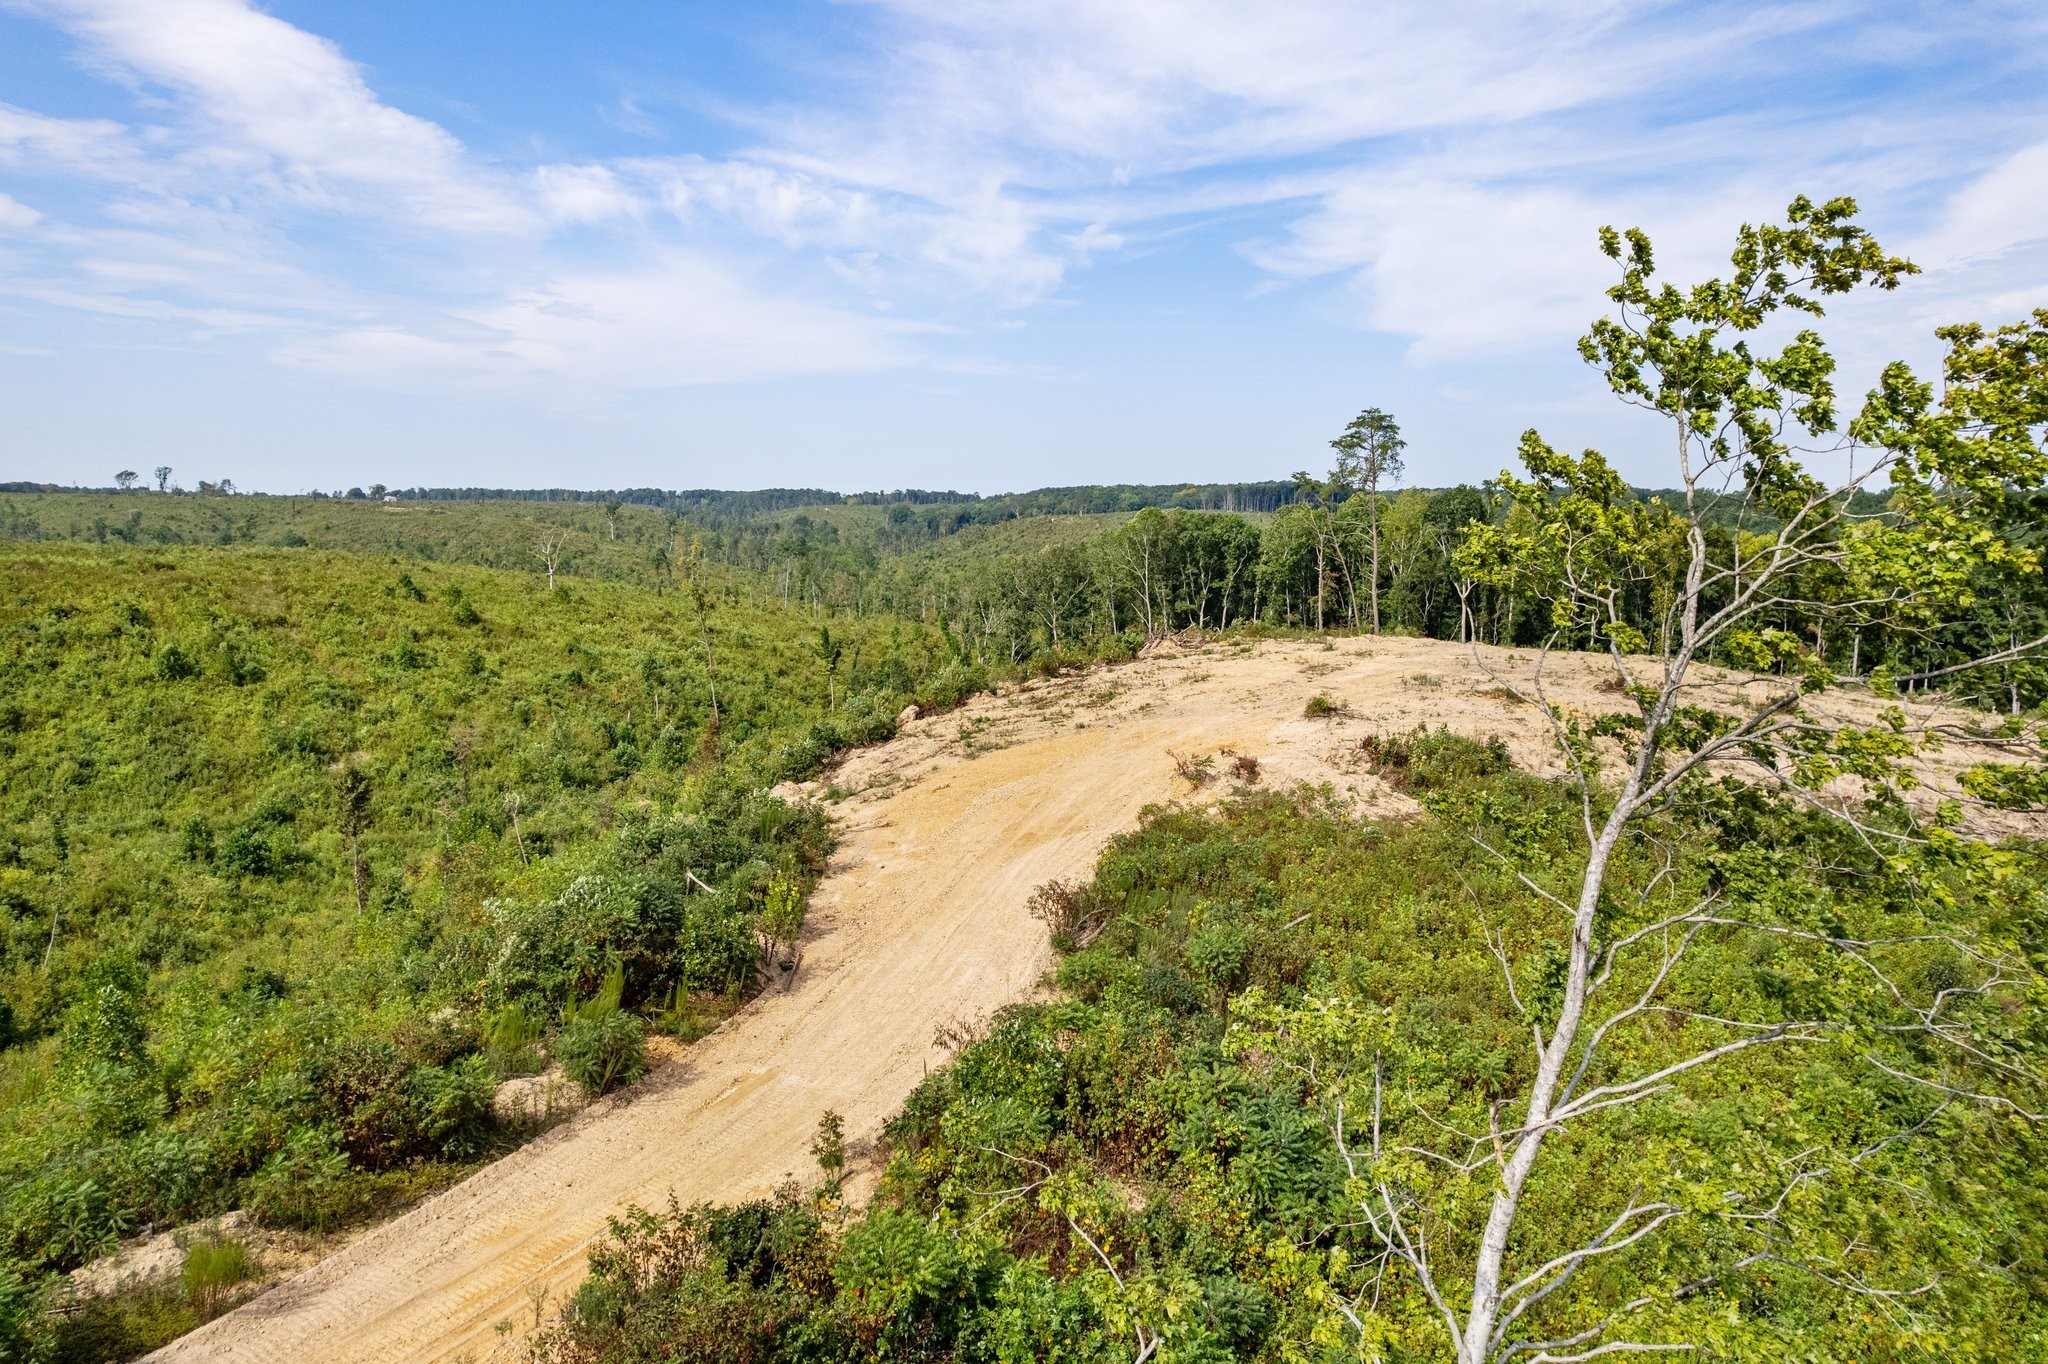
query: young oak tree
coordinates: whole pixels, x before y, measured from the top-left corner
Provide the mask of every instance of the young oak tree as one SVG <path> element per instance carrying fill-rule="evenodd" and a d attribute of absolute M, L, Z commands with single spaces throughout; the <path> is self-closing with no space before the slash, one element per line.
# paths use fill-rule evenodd
<path fill-rule="evenodd" d="M 1783 224 L 1741 228 L 1727 276 L 1684 288 L 1657 280 L 1650 241 L 1640 231 L 1600 233 L 1622 276 L 1580 350 L 1622 399 L 1666 421 L 1678 499 L 1641 501 L 1597 452 L 1566 456 L 1529 431 L 1520 444 L 1526 476 L 1502 475 L 1514 515 L 1469 528 L 1456 555 L 1461 574 L 1549 603 L 1553 639 L 1514 677 L 1485 666 L 1544 714 L 1577 787 L 1573 856 L 1547 866 L 1495 852 L 1529 896 L 1539 944 L 1516 955 L 1488 928 L 1509 996 L 1531 1030 L 1532 1059 L 1489 1108 L 1430 1112 L 1388 1072 L 1399 1039 L 1361 1023 L 1346 1034 L 1357 1068 L 1335 1131 L 1365 1218 L 1385 1252 L 1372 1297 L 1336 1302 L 1368 1347 L 1388 1267 L 1403 1268 L 1464 1364 L 1713 1349 L 1735 1358 L 1782 1348 L 1741 1304 L 1795 1282 L 1858 1306 L 1833 1321 L 1882 1320 L 1911 1335 L 1949 1280 L 2001 1272 L 1984 1229 L 1892 1171 L 1913 1145 L 2015 1123 L 1994 1145 L 2026 1139 L 2045 1108 L 2035 943 L 1996 913 L 2037 870 L 1973 819 L 1985 800 L 2038 798 L 2044 729 L 1982 709 L 1898 703 L 1895 677 L 1843 678 L 1829 661 L 1828 640 L 1876 623 L 1900 638 L 1931 630 L 2001 583 L 2040 574 L 2040 492 L 2048 478 L 2048 310 L 2001 329 L 1951 326 L 1941 391 L 1894 363 L 1846 424 L 1837 413 L 1833 357 L 1810 328 L 1763 346 L 1765 325 L 1857 288 L 1891 289 L 1914 270 L 1853 222 L 1854 202 L 1797 199 Z M 1883 894 L 1834 896 L 1779 873 L 1732 886 L 1692 874 L 1676 840 L 1761 786 L 1844 834 Z M 1745 1088 L 1789 1055 L 1866 1097 L 1837 1131 L 1812 1124 L 1807 1150 L 1775 1149 L 1756 1131 L 1657 1146 L 1721 1085 Z M 1593 638 L 1605 652 L 1629 707 L 1587 731 L 1546 697 L 1543 665 L 1553 646 Z M 2048 637 L 1954 658 L 1922 681 L 2040 656 Z M 1947 791 L 1930 787 L 1934 748 L 1985 758 Z M 1895 1250 L 1926 1225 L 1950 1237 L 1945 1259 Z M 1733 990 L 1726 981 L 1772 959 L 1776 991 Z M 1604 1144 L 1631 1174 L 1603 1184 L 1585 1153 Z M 1620 771 L 1603 780 L 1596 734 L 1620 741 Z M 1825 1359 L 1837 1327 L 1798 1337 Z M 1543 1182 L 1574 1160 L 1568 1198 Z M 1731 663 L 1751 676 L 1738 687 L 1713 673 Z M 1649 593 L 1651 630 L 1628 623 Z M 1708 519 L 1735 509 L 1736 534 Z"/>

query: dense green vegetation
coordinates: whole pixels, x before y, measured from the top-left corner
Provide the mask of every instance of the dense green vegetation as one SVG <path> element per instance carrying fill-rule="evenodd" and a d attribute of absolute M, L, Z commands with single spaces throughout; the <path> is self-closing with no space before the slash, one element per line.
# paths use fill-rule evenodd
<path fill-rule="evenodd" d="M 753 493 L 465 489 L 360 490 L 298 497 L 228 496 L 214 483 L 203 496 L 130 491 L 0 496 L 0 538 L 150 545 L 258 545 L 376 552 L 529 571 L 547 577 L 634 581 L 664 593 L 712 562 L 749 575 L 776 603 L 818 616 L 891 614 L 939 625 L 982 667 L 1126 653 L 1148 635 L 1252 621 L 1283 629 L 1365 628 L 1529 646 L 1554 635 L 1549 596 L 1538 585 L 1491 581 L 1454 561 L 1466 528 L 1518 517 L 1512 479 L 1440 490 L 1386 491 L 1400 470 L 1398 425 L 1374 409 L 1392 445 L 1391 468 L 1363 479 L 1352 435 L 1340 436 L 1330 473 L 1264 484 L 1061 488 L 992 497 L 916 490 L 846 495 L 819 489 L 774 489 Z M 1932 628 L 1901 630 L 1872 618 L 1828 633 L 1806 598 L 1840 585 L 1804 581 L 1776 609 L 1772 626 L 1812 640 L 1838 671 L 1910 675 L 2030 638 L 2048 624 L 2048 593 L 2038 575 L 1989 569 L 1970 607 Z M 1722 564 L 1737 562 L 1779 524 L 1778 513 L 1752 494 L 1719 486 L 1621 494 L 1645 506 L 1692 507 Z M 1645 629 L 1675 586 L 1675 559 L 1644 574 L 1621 605 L 1631 627 Z M 2042 669 L 2022 659 L 1976 680 L 2015 710 L 2043 695 Z M 1887 489 L 1856 485 L 1842 496 L 1848 521 L 1880 521 L 1890 514 Z"/>
<path fill-rule="evenodd" d="M 885 1359 L 1128 1361 L 1156 1340 L 1155 1360 L 1442 1359 L 1442 1325 L 1414 1281 L 1391 1269 L 1364 1212 L 1376 1125 L 1383 1150 L 1434 1148 L 1447 1128 L 1485 1135 L 1530 1068 L 1529 1026 L 1488 945 L 1541 942 L 1548 908 L 1518 884 L 1519 873 L 1553 884 L 1582 838 L 1574 792 L 1509 771 L 1500 751 L 1439 732 L 1381 746 L 1381 769 L 1429 803 L 1430 816 L 1391 826 L 1353 821 L 1311 792 L 1245 795 L 1212 810 L 1161 808 L 1105 854 L 1088 886 L 1048 886 L 1039 899 L 1062 953 L 1059 1001 L 1014 1008 L 919 1089 L 887 1132 L 892 1157 L 874 1207 L 849 1222 L 825 1193 L 725 1209 L 678 1210 L 621 1223 L 566 1320 L 535 1351 L 548 1362 Z M 1874 1068 L 1864 1056 L 1903 1008 L 1831 970 L 1824 953 L 1758 930 L 1720 942 L 1668 1007 L 1736 1018 L 1823 991 L 1854 997 L 1866 1030 L 1794 1051 L 1760 1052 L 1655 1108 L 1627 1109 L 1582 1132 L 1541 1176 L 1516 1254 L 1535 1264 L 1599 1232 L 1615 1189 L 1684 1208 L 1662 1240 L 1619 1252 L 1536 1309 L 1531 1338 L 1555 1338 L 1644 1293 L 1673 1303 L 1662 1339 L 1705 1336 L 1716 1359 L 2032 1358 L 2048 1347 L 2048 1189 L 2036 1174 L 2048 1137 L 2011 1114 L 1959 1106 Z M 1719 887 L 1728 913 L 1827 923 L 1869 937 L 1923 920 L 1925 897 L 1956 884 L 1939 860 L 1902 870 L 1837 822 L 1731 786 L 1711 809 L 1655 831 L 1686 854 L 1670 876 L 1647 838 L 1613 884 L 1616 906 Z M 1998 876 L 1962 893 L 1941 917 L 2012 934 L 2038 964 L 2048 952 L 2048 906 L 2030 857 L 2014 856 Z M 1674 1013 L 1630 1035 L 1629 1065 L 1681 1058 L 1715 1026 Z M 1760 1214 L 1838 1161 L 1857 1173 L 1826 1188 L 1796 1243 Z M 1516 963 L 1522 1005 L 1554 1019 L 1561 964 L 1535 951 Z M 1442 1273 L 1470 1260 L 1459 1226 L 1416 1213 Z M 1917 1003 L 1959 976 L 1959 961 L 1927 948 L 1911 964 Z M 2010 1059 L 2039 1062 L 2048 1043 L 2035 1013 L 1999 1038 Z M 1478 1183 L 1416 1155 L 1398 1157 L 1405 1178 L 1449 1192 Z M 1881 1312 L 1823 1269 L 1889 1290 L 1934 1289 Z M 1467 830 L 1513 852 L 1506 863 L 1486 853 Z M 1726 1272 L 1759 1248 L 1779 1258 Z"/>
<path fill-rule="evenodd" d="M 371 552 L 524 571 L 545 578 L 634 582 L 666 595 L 711 564 L 738 575 L 776 605 L 818 618 L 894 616 L 937 628 L 976 665 L 999 668 L 1129 654 L 1150 635 L 1251 623 L 1277 629 L 1370 629 L 1377 595 L 1380 628 L 1390 632 L 1530 646 L 1555 635 L 1550 596 L 1534 584 L 1490 582 L 1453 558 L 1471 525 L 1505 525 L 1519 514 L 1508 484 L 1365 494 L 1340 460 L 1328 477 L 1291 484 L 1293 498 L 1268 516 L 1159 507 L 1169 489 L 1087 490 L 1075 505 L 1150 500 L 1137 514 L 1064 513 L 1053 489 L 993 515 L 998 499 L 959 504 L 878 503 L 795 489 L 786 496 L 832 498 L 820 504 L 671 502 L 663 506 L 592 497 L 531 502 L 493 496 L 473 503 L 109 493 L 0 497 L 0 538 L 156 545 L 241 545 Z M 1814 573 L 1776 607 L 1770 625 L 1814 642 L 1839 672 L 1908 675 L 2030 638 L 2048 627 L 2048 590 L 2037 575 L 1985 568 L 1973 605 L 1934 625 L 1861 620 L 1829 631 L 1807 598 L 1832 589 Z M 1731 563 L 1778 524 L 1770 509 L 1736 495 L 1701 493 L 1697 498 L 1716 561 Z M 2010 711 L 2048 695 L 2048 673 L 2024 658 L 1975 679 Z M 1627 623 L 1645 630 L 1677 585 L 1678 560 L 1649 567 L 1620 603 Z M 1855 519 L 1882 520 L 1887 498 L 1860 488 L 1843 499 Z M 1645 506 L 1681 507 L 1683 493 L 1620 491 Z M 1562 643 L 1593 642 L 1590 624 Z"/>
<path fill-rule="evenodd" d="M 752 990 L 768 916 L 797 914 L 829 847 L 822 816 L 761 794 L 775 780 L 812 773 L 836 746 L 885 736 L 906 700 L 945 704 L 979 683 L 933 631 L 897 621 L 834 622 L 829 661 L 808 618 L 755 604 L 739 583 L 706 574 L 682 595 L 582 577 L 551 592 L 525 574 L 321 550 L 4 544 L 0 552 L 0 1189 L 0 1278 L 70 1268 L 129 1232 L 245 1206 L 282 1225 L 330 1227 L 431 1186 L 518 1137 L 490 1115 L 493 1083 L 540 1065 L 539 1044 L 599 1088 L 633 1077 L 643 1023 L 694 1036 Z"/>

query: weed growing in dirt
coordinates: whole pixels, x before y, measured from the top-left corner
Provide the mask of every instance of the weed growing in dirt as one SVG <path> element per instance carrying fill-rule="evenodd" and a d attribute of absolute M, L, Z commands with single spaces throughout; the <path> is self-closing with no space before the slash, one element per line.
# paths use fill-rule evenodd
<path fill-rule="evenodd" d="M 1051 942 L 1056 951 L 1071 952 L 1086 946 L 1100 929 L 1108 914 L 1108 909 L 1091 888 L 1056 879 L 1044 884 L 1035 891 L 1028 904 L 1032 916 L 1046 925 Z"/>
<path fill-rule="evenodd" d="M 188 1248 L 181 1275 L 181 1282 L 189 1301 L 202 1318 L 209 1319 L 219 1314 L 234 1289 L 256 1275 L 257 1269 L 245 1246 L 234 1238 L 202 1236 Z"/>
<path fill-rule="evenodd" d="M 1324 692 L 1318 692 L 1307 699 L 1302 712 L 1304 718 L 1327 720 L 1348 717 L 1351 713 L 1349 705 L 1343 701 Z"/>

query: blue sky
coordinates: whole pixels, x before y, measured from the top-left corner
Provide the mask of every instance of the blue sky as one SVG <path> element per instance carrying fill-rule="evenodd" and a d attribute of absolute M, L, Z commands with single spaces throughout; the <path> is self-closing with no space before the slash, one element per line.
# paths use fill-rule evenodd
<path fill-rule="evenodd" d="M 1927 268 L 1899 294 L 1837 308 L 1826 326 L 1856 384 L 1892 355 L 1928 363 L 1934 325 L 2048 307 L 2048 7 L 2037 2 L 1652 4 L 1574 0 L 1247 4 L 1207 0 L 890 0 L 841 4 L 247 3 L 243 0 L 0 0 L 0 477 L 103 484 L 122 466 L 275 491 L 367 484 L 946 487 L 993 491 L 1077 482 L 1259 479 L 1323 465 L 1327 442 L 1361 406 L 1393 410 L 1410 436 L 1408 481 L 1433 487 L 1498 471 L 1531 424 L 1560 445 L 1598 444 L 1639 481 L 1659 482 L 1664 439 L 1608 397 L 1572 352 L 1609 276 L 1592 236 L 1601 223 L 1645 226 L 1679 279 L 1715 268 L 1737 223 L 1775 214 L 1793 194 L 1855 194 L 1880 238 Z"/>

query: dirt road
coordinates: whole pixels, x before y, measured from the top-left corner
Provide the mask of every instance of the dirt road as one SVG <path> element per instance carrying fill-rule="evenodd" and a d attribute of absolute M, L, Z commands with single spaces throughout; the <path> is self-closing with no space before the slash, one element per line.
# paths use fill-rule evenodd
<path fill-rule="evenodd" d="M 931 1065 L 943 1060 L 936 1033 L 1030 994 L 1049 962 L 1042 929 L 1025 911 L 1030 891 L 1050 878 L 1085 876 L 1106 840 L 1132 825 L 1145 805 L 1189 794 L 1167 751 L 1212 754 L 1225 747 L 1260 759 L 1265 783 L 1327 782 L 1368 808 L 1394 814 L 1406 804 L 1359 767 L 1356 741 L 1363 732 L 1442 723 L 1467 734 L 1502 734 L 1527 768 L 1556 769 L 1541 716 L 1504 696 L 1463 646 L 1419 639 L 1237 646 L 1106 669 L 1018 690 L 911 724 L 892 742 L 854 755 L 831 779 L 843 830 L 841 847 L 815 901 L 794 988 L 768 994 L 631 1091 L 604 1102 L 252 1302 L 155 1354 L 154 1360 L 347 1364 L 517 1357 L 520 1339 L 581 1280 L 586 1248 L 621 1207 L 758 1196 L 788 1177 L 815 1176 L 806 1147 L 823 1110 L 838 1109 L 852 1138 L 873 1136 Z M 1620 698 L 1594 690 L 1599 661 L 1565 655 L 1547 666 L 1550 696 L 1590 712 L 1613 710 Z M 1350 706 L 1348 717 L 1306 720 L 1303 704 L 1318 691 Z"/>

